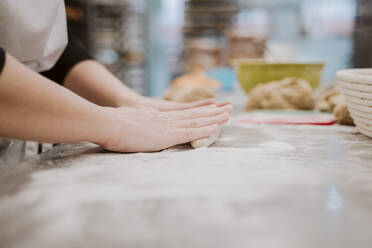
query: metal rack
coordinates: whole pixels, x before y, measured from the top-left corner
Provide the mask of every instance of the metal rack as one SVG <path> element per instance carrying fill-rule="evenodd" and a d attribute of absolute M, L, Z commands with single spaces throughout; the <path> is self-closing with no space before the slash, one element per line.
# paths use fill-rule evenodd
<path fill-rule="evenodd" d="M 146 25 L 146 12 L 147 0 L 66 0 L 68 17 L 69 15 L 69 7 L 75 8 L 75 15 L 78 8 L 83 14 L 79 21 L 74 20 L 70 21 L 70 26 L 74 27 L 88 48 L 91 55 L 102 63 L 127 85 L 136 91 L 142 94 L 146 93 L 146 38 L 147 34 Z"/>
<path fill-rule="evenodd" d="M 202 70 L 226 64 L 226 56 L 223 54 L 227 44 L 227 31 L 232 27 L 234 19 L 239 10 L 236 0 L 189 0 L 185 2 L 185 24 L 183 28 L 184 40 L 184 53 L 186 60 L 186 65 L 185 67 L 187 71 Z"/>
<path fill-rule="evenodd" d="M 189 36 L 212 35 L 219 36 L 223 35 L 224 31 L 229 28 L 232 24 L 233 18 L 238 11 L 238 7 L 235 0 L 189 0 L 185 2 L 185 25 L 183 29 L 185 36 Z"/>

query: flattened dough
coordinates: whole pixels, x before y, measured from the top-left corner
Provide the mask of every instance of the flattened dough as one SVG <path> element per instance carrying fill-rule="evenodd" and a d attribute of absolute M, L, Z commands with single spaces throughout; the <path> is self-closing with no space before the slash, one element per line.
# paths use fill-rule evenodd
<path fill-rule="evenodd" d="M 220 127 L 217 132 L 212 135 L 212 136 L 205 138 L 204 138 L 191 142 L 191 146 L 195 149 L 206 147 L 208 147 L 213 144 L 215 143 L 215 142 L 219 137 L 221 131 L 221 127 Z"/>

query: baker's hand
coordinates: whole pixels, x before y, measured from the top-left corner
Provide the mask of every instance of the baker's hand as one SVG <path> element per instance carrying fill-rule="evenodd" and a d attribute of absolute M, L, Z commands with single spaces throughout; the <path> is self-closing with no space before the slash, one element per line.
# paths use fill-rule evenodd
<path fill-rule="evenodd" d="M 165 100 L 146 97 L 133 92 L 128 96 L 122 96 L 118 102 L 116 106 L 121 107 L 128 106 L 126 107 L 131 107 L 147 109 L 153 109 L 161 111 L 165 111 L 184 110 L 195 108 L 212 105 L 223 106 L 231 104 L 228 101 L 216 103 L 216 99 L 211 99 L 203 100 L 195 102 L 187 103 L 181 103 L 173 102 Z"/>
<path fill-rule="evenodd" d="M 231 105 L 215 106 L 214 104 L 201 107 L 195 107 L 190 109 L 173 111 L 160 111 L 151 109 L 124 107 L 118 108 L 105 108 L 109 127 L 107 133 L 105 140 L 101 144 L 104 148 L 112 151 L 125 152 L 149 152 L 162 150 L 175 145 L 185 143 L 212 135 L 217 130 L 218 126 L 229 120 L 229 114 L 232 110 Z"/>
<path fill-rule="evenodd" d="M 148 108 L 146 107 L 154 108 L 161 111 L 165 111 L 182 110 L 190 109 L 200 107 L 216 104 L 218 106 L 222 106 L 231 104 L 228 102 L 224 102 L 216 103 L 215 99 L 211 99 L 203 100 L 195 102 L 187 103 L 181 103 L 173 102 L 165 100 L 148 98 L 143 98 L 138 104 L 138 106 Z"/>

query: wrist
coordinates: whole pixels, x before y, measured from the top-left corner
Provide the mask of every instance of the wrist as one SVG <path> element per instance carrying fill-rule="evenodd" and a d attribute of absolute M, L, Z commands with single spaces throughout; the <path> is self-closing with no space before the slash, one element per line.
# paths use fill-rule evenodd
<path fill-rule="evenodd" d="M 120 125 L 120 121 L 118 120 L 118 116 L 114 114 L 115 108 L 109 107 L 105 107 L 97 106 L 95 113 L 94 121 L 87 125 L 93 125 L 91 136 L 89 142 L 97 144 L 103 147 L 107 147 L 115 138 L 115 137 L 120 131 L 119 129 Z"/>
<path fill-rule="evenodd" d="M 122 106 L 132 107 L 145 103 L 147 100 L 147 98 L 141 95 L 134 92 L 130 92 L 128 95 L 128 91 L 126 94 L 121 94 L 117 99 L 115 105 L 115 107 L 124 107 Z"/>

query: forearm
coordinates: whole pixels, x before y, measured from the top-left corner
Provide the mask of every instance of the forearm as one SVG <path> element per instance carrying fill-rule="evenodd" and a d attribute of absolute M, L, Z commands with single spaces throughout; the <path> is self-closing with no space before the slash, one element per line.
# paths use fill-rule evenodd
<path fill-rule="evenodd" d="M 51 142 L 70 143 L 86 141 L 90 142 L 99 143 L 104 142 L 105 130 L 107 119 L 102 108 L 87 101 L 66 89 L 56 84 L 36 73 L 28 69 L 9 55 L 7 55 L 4 69 L 0 77 L 0 137 L 4 137 L 43 142 Z"/>
<path fill-rule="evenodd" d="M 69 33 L 69 43 L 62 55 L 54 66 L 49 70 L 41 73 L 42 75 L 62 85 L 62 84 L 72 91 L 90 101 L 99 105 L 115 107 L 126 105 L 128 106 L 133 105 L 129 99 L 136 98 L 138 101 L 141 97 L 137 94 L 136 94 L 123 84 L 102 65 L 92 59 L 81 42 L 75 37 L 73 33 Z"/>
<path fill-rule="evenodd" d="M 132 107 L 139 106 L 145 108 L 150 108 L 162 111 L 181 110 L 203 106 L 209 105 L 216 102 L 212 99 L 205 101 L 186 104 L 178 103 L 174 103 L 158 99 L 152 99 L 138 94 L 126 86 L 100 63 L 93 60 L 84 60 L 72 67 L 72 68 L 67 75 L 64 81 L 64 86 L 79 95 L 92 102 L 101 106 L 118 107 L 127 106 Z M 229 103 L 218 104 L 221 106 Z"/>
<path fill-rule="evenodd" d="M 81 62 L 73 67 L 71 71 L 68 74 L 64 82 L 64 86 L 79 95 L 90 101 L 102 106 L 118 107 L 119 106 L 132 106 L 141 101 L 143 97 L 133 91 L 126 86 L 100 63 L 93 60 L 87 60 Z"/>

